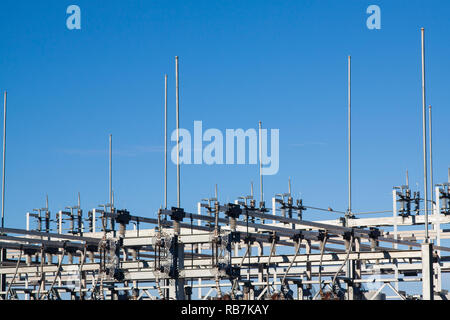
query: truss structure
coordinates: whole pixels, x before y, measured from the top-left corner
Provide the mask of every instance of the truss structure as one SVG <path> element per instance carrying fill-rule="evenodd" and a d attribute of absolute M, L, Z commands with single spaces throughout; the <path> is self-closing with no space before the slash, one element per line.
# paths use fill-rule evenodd
<path fill-rule="evenodd" d="M 0 294 L 1 299 L 88 299 L 212 299 L 235 300 L 291 299 L 448 299 L 447 291 L 442 288 L 442 275 L 450 271 L 450 247 L 441 246 L 441 241 L 450 238 L 450 230 L 444 228 L 450 221 L 450 182 L 435 187 L 435 200 L 428 221 L 430 226 L 429 239 L 425 239 L 424 224 L 426 220 L 419 205 L 424 202 L 417 193 L 412 197 L 408 185 L 393 189 L 393 215 L 371 218 L 358 218 L 348 213 L 335 220 L 310 221 L 303 219 L 304 211 L 314 209 L 304 206 L 301 199 L 294 201 L 290 193 L 280 194 L 272 199 L 272 207 L 267 209 L 263 201 L 258 206 L 252 196 L 242 197 L 233 203 L 220 204 L 216 198 L 199 201 L 196 213 L 185 212 L 182 208 L 159 209 L 157 218 L 136 216 L 125 210 L 119 210 L 110 205 L 89 211 L 86 218 L 80 207 L 69 207 L 71 211 L 59 211 L 53 220 L 47 207 L 27 214 L 27 229 L 3 228 L 0 233 L 0 247 L 6 258 L 0 268 L 2 287 Z M 422 284 L 421 294 L 410 294 L 399 289 L 399 284 L 407 282 Z"/>

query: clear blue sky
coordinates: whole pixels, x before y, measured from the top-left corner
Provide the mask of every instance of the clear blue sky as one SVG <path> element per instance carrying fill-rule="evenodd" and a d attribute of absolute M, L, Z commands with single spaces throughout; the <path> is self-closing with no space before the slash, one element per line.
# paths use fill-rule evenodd
<path fill-rule="evenodd" d="M 353 208 L 358 211 L 392 209 L 391 188 L 404 182 L 405 170 L 409 168 L 411 185 L 422 184 L 420 27 L 426 27 L 427 101 L 434 106 L 434 182 L 446 181 L 450 157 L 448 145 L 449 127 L 450 22 L 448 1 L 85 1 L 2 1 L 0 13 L 0 91 L 8 90 L 6 227 L 25 227 L 25 212 L 44 205 L 47 192 L 52 213 L 76 203 L 76 194 L 80 190 L 83 210 L 89 210 L 108 200 L 108 134 L 113 133 L 114 157 L 114 186 L 117 206 L 137 215 L 153 217 L 163 201 L 163 104 L 164 72 L 169 76 L 169 106 L 170 130 L 175 126 L 174 56 L 180 56 L 181 126 L 192 130 L 194 120 L 202 120 L 204 128 L 256 128 L 260 119 L 267 128 L 280 128 L 280 169 L 278 175 L 265 177 L 265 198 L 287 190 L 289 175 L 296 195 L 301 192 L 305 204 L 344 210 L 347 205 L 347 55 L 352 55 L 353 87 Z M 213 195 L 214 183 L 218 183 L 220 202 L 231 201 L 249 192 L 252 179 L 258 191 L 258 169 L 256 165 L 226 166 L 182 166 L 182 205 L 188 211 L 196 211 L 196 201 Z M 372 3 L 381 7 L 381 30 L 367 30 L 365 10 Z M 67 30 L 66 9 L 71 3 L 81 7 L 81 30 Z M 169 164 L 169 205 L 176 205 L 176 166 Z M 327 218 L 331 215 L 309 211 L 307 219 Z"/>

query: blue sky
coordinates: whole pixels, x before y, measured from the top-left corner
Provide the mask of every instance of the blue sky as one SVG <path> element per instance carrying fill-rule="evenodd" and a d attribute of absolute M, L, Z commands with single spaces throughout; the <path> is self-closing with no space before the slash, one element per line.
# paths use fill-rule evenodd
<path fill-rule="evenodd" d="M 169 130 L 175 128 L 174 56 L 180 56 L 181 127 L 192 130 L 194 120 L 203 120 L 203 128 L 256 128 L 261 119 L 265 128 L 280 128 L 280 169 L 277 175 L 265 177 L 265 198 L 288 190 L 288 176 L 292 178 L 293 192 L 301 194 L 306 205 L 344 210 L 347 206 L 347 56 L 352 55 L 353 208 L 357 211 L 392 209 L 391 187 L 404 183 L 405 170 L 409 169 L 411 185 L 422 184 L 420 27 L 426 27 L 427 102 L 433 105 L 434 182 L 446 181 L 450 155 L 448 146 L 449 118 L 450 26 L 448 1 L 120 1 L 8 1 L 3 1 L 0 17 L 0 91 L 8 90 L 6 227 L 25 227 L 25 212 L 44 205 L 47 192 L 52 213 L 76 203 L 77 192 L 81 192 L 82 208 L 87 211 L 108 200 L 108 135 L 113 133 L 113 175 L 116 205 L 137 215 L 153 217 L 163 201 L 163 105 L 164 73 L 169 75 Z M 217 182 L 221 202 L 231 201 L 250 192 L 250 180 L 258 187 L 258 167 L 254 165 L 191 165 L 182 167 L 182 206 L 188 211 L 196 211 L 196 201 L 212 195 Z M 71 3 L 81 7 L 81 30 L 68 30 L 66 9 Z M 372 3 L 381 7 L 381 30 L 368 30 L 366 9 Z M 169 206 L 176 204 L 176 166 L 169 164 Z M 328 218 L 332 215 L 309 211 L 307 219 Z"/>

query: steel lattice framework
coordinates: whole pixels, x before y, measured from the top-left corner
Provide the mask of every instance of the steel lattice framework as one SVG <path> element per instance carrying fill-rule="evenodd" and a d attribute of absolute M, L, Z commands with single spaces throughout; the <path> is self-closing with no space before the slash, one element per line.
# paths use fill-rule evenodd
<path fill-rule="evenodd" d="M 308 221 L 303 219 L 304 210 L 315 210 L 304 206 L 301 199 L 294 201 L 290 193 L 278 195 L 272 199 L 272 208 L 266 208 L 262 201 L 258 208 L 252 196 L 242 197 L 234 203 L 220 204 L 215 197 L 199 203 L 197 213 L 189 213 L 180 208 L 160 209 L 156 218 L 136 216 L 108 205 L 101 209 L 92 209 L 85 218 L 80 207 L 71 207 L 69 211 L 59 211 L 53 220 L 47 207 L 27 214 L 27 230 L 4 228 L 0 231 L 0 245 L 6 257 L 0 269 L 4 285 L 0 295 L 3 299 L 241 299 L 249 300 L 276 299 L 447 299 L 447 291 L 442 289 L 442 274 L 450 271 L 450 248 L 441 246 L 441 240 L 450 238 L 449 229 L 442 228 L 450 222 L 450 182 L 435 187 L 436 202 L 428 219 L 431 227 L 429 234 L 430 240 L 426 243 L 424 229 L 425 218 L 419 207 L 422 200 L 416 195 L 412 196 L 407 185 L 393 189 L 393 216 L 370 218 L 357 218 L 347 215 L 336 220 Z M 422 295 L 411 295 L 399 289 L 399 284 L 404 282 L 422 283 Z M 37 228 L 32 230 L 31 226 L 37 223 Z M 407 226 L 407 230 L 398 230 Z"/>

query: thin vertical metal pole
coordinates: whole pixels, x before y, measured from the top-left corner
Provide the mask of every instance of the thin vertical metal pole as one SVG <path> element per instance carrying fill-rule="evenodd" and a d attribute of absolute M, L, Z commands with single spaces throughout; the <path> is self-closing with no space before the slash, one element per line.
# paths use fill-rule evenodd
<path fill-rule="evenodd" d="M 5 201 L 5 162 L 6 156 L 5 158 L 6 150 L 6 115 L 7 97 L 7 93 L 5 90 L 4 95 L 4 113 L 3 136 L 3 152 L 2 175 L 2 202 L 1 223 L 1 227 L 4 228 L 4 211 L 5 205 L 4 207 Z M 3 273 L 0 277 L 0 290 L 5 291 L 6 289 L 6 275 Z M 3 262 L 6 257 L 6 249 L 0 249 L 0 262 L 3 266 Z M 2 295 L 3 300 L 7 298 L 6 295 Z"/>
<path fill-rule="evenodd" d="M 348 220 L 351 215 L 352 208 L 351 195 L 351 57 L 349 54 L 348 59 L 348 209 L 345 215 L 345 225 L 348 226 Z M 346 266 L 346 277 L 353 278 L 353 261 L 347 261 Z M 349 299 L 353 299 L 353 288 L 349 283 L 347 286 L 347 291 L 349 295 Z M 350 247 L 351 243 L 348 244 Z M 348 249 L 351 250 L 351 248 Z"/>
<path fill-rule="evenodd" d="M 421 28 L 421 43 L 422 77 L 422 107 L 423 125 L 423 153 L 424 175 L 424 198 L 425 220 L 425 242 L 429 242 L 428 227 L 428 190 L 427 167 L 427 152 L 426 129 L 426 107 L 425 84 L 425 47 L 424 28 Z"/>
<path fill-rule="evenodd" d="M 259 163 L 260 185 L 260 201 L 261 203 L 264 201 L 263 188 L 262 166 L 262 123 L 263 122 L 259 121 Z"/>
<path fill-rule="evenodd" d="M 165 112 L 164 137 L 164 155 L 165 159 L 164 174 L 164 208 L 167 209 L 167 96 L 168 98 L 167 91 L 167 73 L 165 76 Z"/>
<path fill-rule="evenodd" d="M 352 208 L 351 197 L 351 57 L 349 54 L 348 59 L 348 215 L 352 214 L 351 213 Z"/>
<path fill-rule="evenodd" d="M 112 134 L 110 134 L 109 137 L 109 202 L 111 206 L 112 204 L 112 197 L 113 199 L 112 192 Z"/>
<path fill-rule="evenodd" d="M 432 153 L 432 108 L 430 104 L 429 107 L 429 158 L 430 162 L 429 166 L 430 166 L 429 170 L 430 178 L 430 198 L 431 202 L 432 214 L 434 213 L 434 202 L 433 183 L 433 172 Z"/>
<path fill-rule="evenodd" d="M 179 153 L 180 149 L 179 142 L 179 67 L 178 56 L 175 57 L 176 77 L 176 122 L 177 144 L 177 206 L 179 207 L 181 206 L 180 199 L 180 161 L 179 157 L 180 157 Z"/>
<path fill-rule="evenodd" d="M 406 187 L 409 188 L 409 174 L 407 169 L 406 172 Z"/>
<path fill-rule="evenodd" d="M 3 150 L 2 171 L 2 206 L 1 221 L 1 225 L 3 229 L 4 227 L 4 219 L 5 199 L 5 174 L 6 146 L 6 121 L 7 101 L 7 93 L 5 90 L 4 95 L 4 113 L 3 134 Z"/>
<path fill-rule="evenodd" d="M 49 211 L 48 198 L 48 194 L 46 194 L 46 199 L 45 222 L 45 230 L 48 234 L 50 231 L 50 218 Z M 48 237 L 48 240 L 50 240 L 50 237 Z"/>

